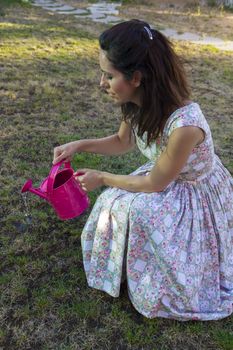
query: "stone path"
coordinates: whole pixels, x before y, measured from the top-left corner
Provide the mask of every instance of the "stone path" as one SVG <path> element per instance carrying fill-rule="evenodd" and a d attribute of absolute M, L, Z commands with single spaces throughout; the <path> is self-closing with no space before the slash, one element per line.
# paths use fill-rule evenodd
<path fill-rule="evenodd" d="M 233 51 L 233 41 L 226 41 L 219 38 L 214 37 L 210 36 L 206 36 L 193 33 L 186 32 L 181 34 L 179 33 L 175 30 L 167 28 L 168 29 L 162 30 L 161 31 L 162 33 L 167 36 L 174 39 L 179 40 L 187 41 L 192 43 L 206 45 L 211 45 L 221 50 L 229 51 Z"/>
<path fill-rule="evenodd" d="M 123 19 L 119 17 L 119 11 L 118 9 L 121 5 L 121 3 L 111 3 L 104 1 L 98 2 L 91 5 L 85 8 L 78 9 L 71 6 L 60 3 L 55 0 L 34 0 L 33 5 L 41 7 L 46 10 L 52 12 L 56 12 L 60 14 L 73 15 L 78 18 L 89 18 L 94 21 L 108 24 L 109 23 L 113 24 L 122 21 Z M 211 45 L 221 50 L 233 51 L 233 41 L 225 41 L 221 39 L 209 36 L 205 36 L 197 34 L 185 32 L 186 33 L 179 33 L 175 30 L 169 28 L 160 31 L 165 35 L 172 39 L 179 40 L 187 41 L 193 43 L 205 45 Z"/>
<path fill-rule="evenodd" d="M 101 2 L 95 3 L 91 5 L 84 9 L 78 9 L 68 5 L 64 5 L 53 0 L 34 0 L 33 5 L 41 7 L 46 10 L 52 12 L 56 12 L 60 14 L 73 15 L 78 18 L 82 17 L 89 18 L 95 22 L 108 23 L 113 23 L 122 21 L 122 19 L 118 17 L 119 13 L 117 9 L 122 3 L 115 3 Z"/>

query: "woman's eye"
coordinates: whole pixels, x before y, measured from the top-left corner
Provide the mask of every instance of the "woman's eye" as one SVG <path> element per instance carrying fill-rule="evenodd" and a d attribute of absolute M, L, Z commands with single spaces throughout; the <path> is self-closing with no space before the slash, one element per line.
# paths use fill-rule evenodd
<path fill-rule="evenodd" d="M 104 79 L 108 80 L 112 80 L 113 78 L 113 76 L 109 74 L 105 73 L 107 72 L 102 72 L 102 77 L 104 77 Z"/>

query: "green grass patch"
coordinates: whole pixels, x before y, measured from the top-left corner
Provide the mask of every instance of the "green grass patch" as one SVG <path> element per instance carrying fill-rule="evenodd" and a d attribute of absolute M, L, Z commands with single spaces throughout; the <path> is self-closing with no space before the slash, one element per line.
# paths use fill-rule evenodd
<path fill-rule="evenodd" d="M 33 1 L 31 0 L 1 0 L 0 3 L 1 6 L 11 6 L 17 4 L 23 5 L 27 5 L 31 3 Z"/>
<path fill-rule="evenodd" d="M 223 72 L 223 76 L 225 80 L 231 84 L 232 87 L 233 85 L 233 71 L 232 67 L 226 67 Z"/>
<path fill-rule="evenodd" d="M 217 331 L 213 333 L 213 336 L 215 340 L 221 348 L 221 349 L 226 350 L 232 350 L 233 348 L 233 332 L 231 331 L 226 330 L 222 329 L 223 330 L 215 330 Z"/>
<path fill-rule="evenodd" d="M 83 319 L 84 320 L 97 320 L 100 316 L 102 312 L 101 302 L 101 298 L 91 298 L 91 296 L 86 295 L 84 300 L 83 296 L 78 287 L 76 294 L 72 296 L 72 299 L 70 298 L 69 302 L 65 303 L 60 303 L 60 305 L 58 305 L 57 312 L 62 319 L 66 319 L 68 317 L 75 318 L 73 319 L 79 320 Z"/>

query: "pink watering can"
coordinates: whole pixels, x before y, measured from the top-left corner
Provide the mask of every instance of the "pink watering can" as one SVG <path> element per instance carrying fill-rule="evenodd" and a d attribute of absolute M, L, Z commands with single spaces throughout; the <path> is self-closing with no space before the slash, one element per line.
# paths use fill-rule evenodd
<path fill-rule="evenodd" d="M 39 188 L 32 188 L 32 180 L 30 179 L 25 183 L 21 190 L 21 192 L 29 191 L 41 197 L 49 202 L 52 206 L 56 212 L 59 218 L 63 220 L 71 219 L 82 214 L 86 210 L 90 203 L 86 192 L 82 189 L 80 184 L 76 181 L 73 175 L 74 171 L 71 167 L 70 162 L 64 163 L 64 168 L 60 170 L 59 169 L 63 162 L 62 161 L 52 166 L 48 177 L 43 180 Z"/>

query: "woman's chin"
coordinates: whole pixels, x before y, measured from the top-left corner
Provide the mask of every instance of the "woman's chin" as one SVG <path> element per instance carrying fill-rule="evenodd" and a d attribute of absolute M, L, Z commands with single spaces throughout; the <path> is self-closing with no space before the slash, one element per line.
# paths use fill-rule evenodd
<path fill-rule="evenodd" d="M 113 95 L 109 95 L 109 96 L 114 103 L 118 105 L 121 105 L 122 103 L 117 96 Z"/>
<path fill-rule="evenodd" d="M 121 106 L 122 105 L 122 101 L 120 101 L 120 100 L 115 98 L 114 100 L 113 98 L 113 103 L 117 106 Z"/>
<path fill-rule="evenodd" d="M 124 103 L 126 103 L 120 99 L 117 95 L 111 93 L 107 93 L 108 96 L 112 101 L 115 105 L 120 106 Z"/>

